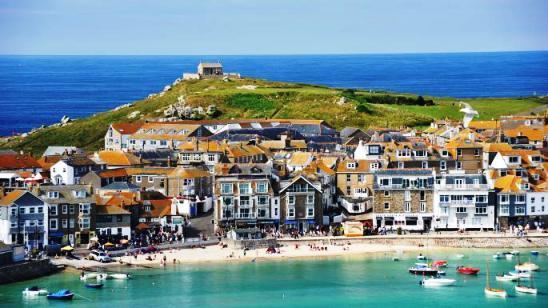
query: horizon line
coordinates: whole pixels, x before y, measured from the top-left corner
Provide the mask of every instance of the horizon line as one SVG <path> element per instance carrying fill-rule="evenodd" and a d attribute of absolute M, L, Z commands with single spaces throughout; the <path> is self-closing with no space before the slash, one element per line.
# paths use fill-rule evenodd
<path fill-rule="evenodd" d="M 250 56 L 248 57 L 257 56 L 331 56 L 354 55 L 394 55 L 427 54 L 452 54 L 475 53 L 515 53 L 538 52 L 548 52 L 548 49 L 544 50 L 508 50 L 486 51 L 426 51 L 416 52 L 412 51 L 408 52 L 360 52 L 338 53 L 293 53 L 251 54 L 240 53 L 216 54 L 211 53 L 197 54 L 120 54 L 115 53 L 111 54 L 102 53 L 96 54 L 89 54 L 69 53 L 65 54 L 61 53 L 57 54 L 24 53 L 20 54 L 0 53 L 0 56 L 207 56 Z"/>

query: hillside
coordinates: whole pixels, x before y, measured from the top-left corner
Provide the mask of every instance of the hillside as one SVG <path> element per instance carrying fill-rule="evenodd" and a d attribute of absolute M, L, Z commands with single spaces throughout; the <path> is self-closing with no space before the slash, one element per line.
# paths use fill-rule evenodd
<path fill-rule="evenodd" d="M 25 137 L 13 137 L 0 139 L 0 148 L 22 150 L 39 154 L 49 145 L 72 145 L 91 150 L 102 148 L 104 134 L 111 122 L 130 122 L 139 120 L 154 119 L 163 116 L 163 110 L 177 101 L 180 96 L 184 95 L 188 106 L 205 108 L 214 103 L 219 111 L 215 115 L 204 118 L 228 119 L 233 118 L 287 118 L 322 119 L 339 129 L 349 126 L 362 127 L 399 127 L 406 126 L 419 127 L 428 125 L 433 119 L 445 118 L 462 119 L 456 99 L 449 98 L 419 97 L 414 95 L 383 92 L 356 91 L 301 84 L 268 81 L 246 78 L 227 81 L 219 80 L 200 80 L 182 81 L 160 95 L 137 101 L 128 107 L 104 112 L 85 118 L 78 119 L 65 126 L 43 128 Z M 480 119 L 489 119 L 503 115 L 522 113 L 540 109 L 548 105 L 548 98 L 529 97 L 512 99 L 466 99 L 480 114 Z"/>

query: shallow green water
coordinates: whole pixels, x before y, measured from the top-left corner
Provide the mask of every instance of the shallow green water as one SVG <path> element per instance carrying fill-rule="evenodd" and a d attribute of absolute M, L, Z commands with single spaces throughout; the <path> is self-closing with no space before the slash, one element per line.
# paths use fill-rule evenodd
<path fill-rule="evenodd" d="M 159 306 L 177 305 L 181 307 L 209 306 L 304 306 L 325 307 L 370 306 L 382 304 L 386 307 L 454 307 L 458 306 L 475 307 L 548 307 L 548 251 L 541 251 L 541 256 L 531 258 L 528 250 L 522 250 L 522 261 L 530 259 L 542 268 L 535 276 L 535 283 L 539 291 L 538 296 L 515 294 L 512 281 L 498 284 L 492 276 L 492 285 L 506 288 L 509 294 L 508 299 L 486 298 L 483 292 L 485 281 L 485 262 L 489 259 L 492 273 L 513 270 L 516 260 L 491 260 L 491 250 L 430 251 L 431 258 L 448 260 L 447 277 L 457 279 L 457 286 L 442 288 L 425 288 L 417 284 L 420 278 L 407 273 L 407 268 L 416 262 L 414 253 L 404 254 L 400 262 L 391 261 L 393 254 L 382 254 L 360 257 L 336 257 L 327 259 L 274 261 L 237 264 L 180 265 L 167 268 L 133 271 L 134 279 L 127 281 L 106 281 L 102 290 L 86 289 L 76 274 L 65 273 L 21 283 L 0 286 L 0 306 L 13 307 L 28 306 L 121 307 Z M 21 294 L 23 287 L 37 285 L 52 290 L 68 288 L 79 295 L 71 302 L 66 303 L 49 301 L 43 297 L 35 299 L 24 299 Z M 476 266 L 483 269 L 477 277 L 455 274 L 456 264 Z M 459 261 L 455 256 L 458 252 L 466 255 L 465 259 Z"/>

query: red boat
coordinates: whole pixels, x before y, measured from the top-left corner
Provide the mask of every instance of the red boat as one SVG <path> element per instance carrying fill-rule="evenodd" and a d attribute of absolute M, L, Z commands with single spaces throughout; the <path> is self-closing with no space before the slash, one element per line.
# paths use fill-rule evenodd
<path fill-rule="evenodd" d="M 458 266 L 456 269 L 458 273 L 468 275 L 476 275 L 481 270 L 478 268 L 468 267 L 462 266 Z"/>
<path fill-rule="evenodd" d="M 437 260 L 433 262 L 432 266 L 435 267 L 441 268 L 442 267 L 447 267 L 447 261 L 445 260 Z"/>

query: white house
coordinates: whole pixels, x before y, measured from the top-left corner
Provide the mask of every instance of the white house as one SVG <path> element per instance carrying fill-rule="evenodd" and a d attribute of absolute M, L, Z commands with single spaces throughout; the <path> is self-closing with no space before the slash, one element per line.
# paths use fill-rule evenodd
<path fill-rule="evenodd" d="M 544 191 L 539 192 L 527 192 L 526 195 L 527 202 L 526 205 L 527 207 L 526 212 L 529 216 L 529 223 L 531 228 L 539 227 L 544 229 L 548 220 L 548 192 Z"/>
<path fill-rule="evenodd" d="M 56 163 L 50 168 L 50 174 L 51 182 L 55 185 L 71 185 L 80 183 L 80 178 L 87 174 L 90 171 L 94 171 L 102 168 L 95 164 L 95 162 L 88 158 L 84 156 L 71 156 L 73 157 L 64 158 L 60 160 Z"/>

